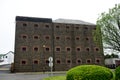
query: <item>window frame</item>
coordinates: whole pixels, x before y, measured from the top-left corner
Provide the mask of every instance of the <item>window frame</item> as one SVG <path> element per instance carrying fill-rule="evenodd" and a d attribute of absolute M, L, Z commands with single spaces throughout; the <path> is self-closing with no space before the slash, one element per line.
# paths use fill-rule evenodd
<path fill-rule="evenodd" d="M 78 64 L 82 64 L 82 60 L 81 59 L 77 59 L 76 62 Z M 80 60 L 80 62 L 77 61 Z"/>
<path fill-rule="evenodd" d="M 72 52 L 71 47 L 66 47 L 66 52 L 71 52 L 71 50 Z M 68 51 L 68 49 L 69 49 L 69 50 Z"/>
<path fill-rule="evenodd" d="M 72 62 L 72 60 L 70 59 L 66 59 L 66 63 L 68 64 L 71 64 Z"/>
<path fill-rule="evenodd" d="M 27 65 L 27 59 L 21 59 L 20 61 L 20 65 Z M 25 64 L 23 64 L 23 61 L 25 61 Z"/>
<path fill-rule="evenodd" d="M 25 27 L 27 26 L 27 23 L 22 23 L 22 26 Z"/>
<path fill-rule="evenodd" d="M 33 35 L 33 39 L 36 40 L 40 39 L 39 38 L 39 35 Z M 37 37 L 37 38 L 36 39 L 36 37 Z"/>
<path fill-rule="evenodd" d="M 92 60 L 90 59 L 86 59 L 86 63 L 88 64 L 91 64 L 92 62 Z"/>
<path fill-rule="evenodd" d="M 26 39 L 28 39 L 28 35 L 26 34 L 21 34 L 21 38 L 25 40 Z M 24 37 L 25 37 L 25 38 L 24 39 Z"/>
<path fill-rule="evenodd" d="M 94 50 L 94 52 L 100 52 L 100 48 L 99 47 L 95 47 Z"/>
<path fill-rule="evenodd" d="M 56 52 L 61 52 L 61 47 L 60 46 L 56 46 L 55 49 Z M 58 48 L 59 50 L 60 51 L 57 50 Z"/>
<path fill-rule="evenodd" d="M 56 59 L 56 64 L 61 64 L 61 59 Z M 58 63 L 58 61 L 59 61 L 59 62 Z"/>
<path fill-rule="evenodd" d="M 21 51 L 23 52 L 27 52 L 28 51 L 28 47 L 26 46 L 21 46 Z"/>
<path fill-rule="evenodd" d="M 50 40 L 50 35 L 45 35 L 44 38 L 46 40 Z"/>
<path fill-rule="evenodd" d="M 76 52 L 81 52 L 81 48 L 82 47 L 76 47 Z M 79 48 L 80 50 L 78 50 Z"/>
<path fill-rule="evenodd" d="M 34 65 L 38 65 L 39 64 L 39 60 L 37 59 L 33 59 L 33 63 Z M 37 61 L 37 64 L 34 62 Z"/>
<path fill-rule="evenodd" d="M 97 58 L 95 58 L 95 62 L 96 64 L 100 64 L 101 63 L 101 59 Z"/>
<path fill-rule="evenodd" d="M 33 46 L 33 51 L 35 52 L 39 52 L 39 46 Z"/>

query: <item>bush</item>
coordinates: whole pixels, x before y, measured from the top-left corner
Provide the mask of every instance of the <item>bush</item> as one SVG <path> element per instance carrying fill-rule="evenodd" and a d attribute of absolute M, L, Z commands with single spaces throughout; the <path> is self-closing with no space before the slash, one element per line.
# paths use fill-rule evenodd
<path fill-rule="evenodd" d="M 67 75 L 66 80 L 111 80 L 113 78 L 113 74 L 110 69 L 107 68 L 102 66 L 94 65 L 80 65 L 82 66 L 78 66 L 71 69 L 67 72 Z"/>
<path fill-rule="evenodd" d="M 120 66 L 118 66 L 115 70 L 115 80 L 120 80 Z"/>

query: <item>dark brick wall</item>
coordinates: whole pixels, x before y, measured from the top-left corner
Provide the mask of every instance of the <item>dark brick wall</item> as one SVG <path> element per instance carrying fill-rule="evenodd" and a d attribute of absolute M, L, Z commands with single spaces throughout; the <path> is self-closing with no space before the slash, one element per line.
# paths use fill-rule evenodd
<path fill-rule="evenodd" d="M 18 72 L 44 71 L 50 71 L 50 67 L 48 65 L 48 61 L 47 61 L 50 56 L 53 56 L 54 58 L 53 62 L 54 64 L 53 70 L 56 71 L 62 71 L 70 69 L 72 67 L 83 64 L 93 64 L 104 65 L 103 52 L 102 47 L 100 46 L 96 46 L 95 42 L 94 44 L 92 33 L 96 26 L 95 25 L 91 25 L 73 24 L 58 23 L 46 22 L 22 21 L 18 19 L 16 22 L 16 27 L 15 46 L 15 71 Z M 56 48 L 57 48 L 61 49 L 57 51 Z M 89 48 L 89 50 L 86 49 Z M 97 51 L 96 49 L 97 47 Z M 90 63 L 89 61 L 90 59 Z"/>

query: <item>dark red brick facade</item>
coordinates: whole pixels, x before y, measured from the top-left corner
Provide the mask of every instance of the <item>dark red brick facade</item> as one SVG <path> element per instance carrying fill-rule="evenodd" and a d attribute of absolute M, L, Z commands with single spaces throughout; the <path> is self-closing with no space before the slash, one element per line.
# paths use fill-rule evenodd
<path fill-rule="evenodd" d="M 83 24 L 65 23 L 53 22 L 52 19 L 45 18 L 41 18 L 23 17 L 17 16 L 16 19 L 16 23 L 15 50 L 15 59 L 14 64 L 15 72 L 24 72 L 43 71 L 50 71 L 50 67 L 48 66 L 49 62 L 48 59 L 51 55 L 53 58 L 53 70 L 56 71 L 65 71 L 75 66 L 81 65 L 84 64 L 91 64 L 104 65 L 104 62 L 102 45 L 98 46 L 94 43 L 93 36 L 92 34 L 96 27 L 96 25 L 88 24 Z"/>

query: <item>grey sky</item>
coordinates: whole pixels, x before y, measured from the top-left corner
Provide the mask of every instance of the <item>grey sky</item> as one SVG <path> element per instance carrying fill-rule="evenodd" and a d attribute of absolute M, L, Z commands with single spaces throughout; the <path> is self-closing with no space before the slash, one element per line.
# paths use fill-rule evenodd
<path fill-rule="evenodd" d="M 14 51 L 15 28 L 15 16 L 22 16 L 39 17 L 56 19 L 60 18 L 73 19 L 81 20 L 93 23 L 96 23 L 96 21 L 98 17 L 100 14 L 101 13 L 105 11 L 108 11 L 108 9 L 114 7 L 116 3 L 117 4 L 120 3 L 120 0 L 0 0 L 0 34 L 1 39 L 0 44 L 0 54 L 4 54 L 11 50 L 12 51 Z"/>

